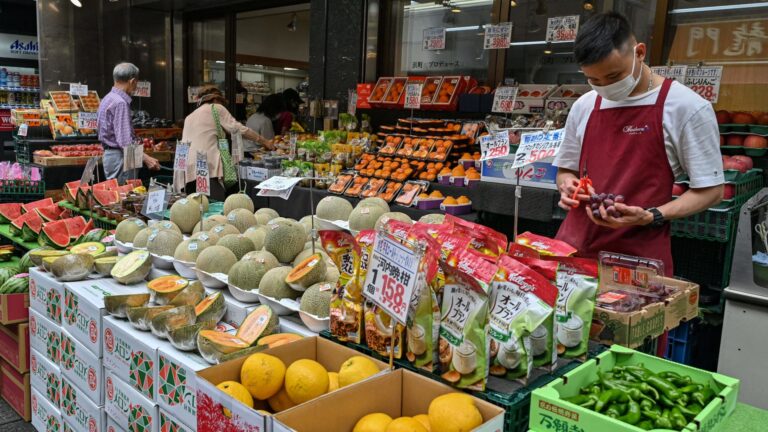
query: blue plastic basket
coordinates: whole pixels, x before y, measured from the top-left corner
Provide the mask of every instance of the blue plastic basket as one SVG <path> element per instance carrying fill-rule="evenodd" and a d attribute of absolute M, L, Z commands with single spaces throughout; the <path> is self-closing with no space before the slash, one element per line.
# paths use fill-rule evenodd
<path fill-rule="evenodd" d="M 668 338 L 668 343 L 665 355 L 666 359 L 679 363 L 689 365 L 691 364 L 692 342 L 692 335 L 695 327 L 695 323 L 691 321 L 682 323 L 676 328 L 669 331 Z"/>

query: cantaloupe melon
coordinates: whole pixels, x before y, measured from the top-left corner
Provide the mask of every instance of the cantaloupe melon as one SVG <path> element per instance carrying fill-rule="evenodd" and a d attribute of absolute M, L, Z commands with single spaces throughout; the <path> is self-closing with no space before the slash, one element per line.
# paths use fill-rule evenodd
<path fill-rule="evenodd" d="M 246 209 L 233 209 L 227 216 L 227 223 L 228 223 L 234 226 L 242 233 L 243 233 L 249 228 L 257 225 L 257 221 L 255 215 L 250 211 Z"/>
<path fill-rule="evenodd" d="M 208 242 L 200 239 L 192 239 L 190 238 L 180 243 L 176 248 L 173 255 L 175 260 L 188 263 L 194 263 L 203 249 L 204 249 L 213 245 Z"/>
<path fill-rule="evenodd" d="M 223 212 L 226 216 L 233 210 L 238 208 L 242 208 L 247 209 L 251 212 L 254 212 L 254 205 L 252 199 L 246 194 L 239 193 L 237 194 L 233 194 L 227 197 L 224 203 Z"/>
<path fill-rule="evenodd" d="M 243 234 L 251 240 L 254 245 L 255 250 L 261 250 L 263 247 L 267 232 L 267 228 L 264 226 L 254 226 L 247 229 Z"/>
<path fill-rule="evenodd" d="M 157 228 L 151 228 L 147 227 L 139 231 L 135 236 L 133 240 L 133 247 L 140 249 L 145 249 L 147 245 L 147 241 L 149 236 L 153 233 L 161 231 Z"/>
<path fill-rule="evenodd" d="M 319 218 L 332 221 L 340 220 L 343 221 L 347 221 L 353 209 L 353 207 L 349 201 L 343 198 L 335 196 L 327 196 L 319 201 L 317 205 L 315 214 Z"/>
<path fill-rule="evenodd" d="M 271 348 L 293 342 L 304 338 L 300 335 L 292 333 L 274 333 L 274 334 L 266 336 L 259 338 L 256 345 Z"/>
<path fill-rule="evenodd" d="M 255 215 L 260 215 L 262 214 L 267 216 L 269 221 L 273 220 L 280 217 L 279 213 L 275 210 L 270 208 L 265 207 L 257 210 L 256 209 Z"/>
<path fill-rule="evenodd" d="M 330 302 L 335 285 L 330 283 L 325 282 L 312 285 L 306 290 L 302 296 L 300 304 L 300 310 L 320 318 L 327 318 L 330 314 Z"/>
<path fill-rule="evenodd" d="M 311 240 L 311 233 L 313 226 L 312 221 L 312 217 L 313 216 L 309 215 L 304 217 L 298 222 L 304 227 L 308 239 Z M 315 220 L 314 228 L 319 231 L 318 223 L 317 225 L 317 220 Z"/>
<path fill-rule="evenodd" d="M 217 322 L 222 318 L 226 311 L 225 298 L 222 292 L 215 292 L 207 297 L 195 306 L 196 321 L 200 322 L 211 321 Z"/>
<path fill-rule="evenodd" d="M 325 282 L 337 283 L 340 277 L 340 273 L 338 269 L 335 265 L 328 265 L 328 269 L 327 269 L 325 278 L 324 279 Z"/>
<path fill-rule="evenodd" d="M 148 226 L 140 219 L 132 217 L 122 221 L 117 225 L 115 233 L 115 239 L 124 243 L 132 243 L 137 233 Z"/>
<path fill-rule="evenodd" d="M 176 275 L 167 275 L 154 279 L 147 284 L 147 288 L 150 293 L 152 301 L 159 305 L 166 305 L 189 285 L 189 281 Z"/>
<path fill-rule="evenodd" d="M 322 248 L 316 247 L 314 253 L 311 247 L 306 249 L 299 253 L 296 257 L 292 263 L 294 267 L 307 258 L 315 253 L 319 253 L 326 261 L 327 264 L 330 258 L 325 252 Z"/>
<path fill-rule="evenodd" d="M 311 255 L 296 265 L 286 277 L 286 283 L 293 289 L 297 291 L 304 291 L 312 285 L 323 280 L 326 275 L 327 268 L 325 259 L 321 254 L 317 253 Z"/>
<path fill-rule="evenodd" d="M 362 203 L 351 212 L 349 220 L 349 226 L 352 231 L 358 231 L 374 229 L 376 223 L 379 217 L 380 217 L 388 211 L 377 205 L 362 205 Z"/>
<path fill-rule="evenodd" d="M 259 251 L 255 252 L 250 252 L 244 257 L 229 269 L 229 283 L 243 290 L 249 291 L 259 289 L 259 284 L 266 273 L 274 268 L 280 267 L 280 264 L 275 257 L 271 253 L 264 251 Z"/>
<path fill-rule="evenodd" d="M 263 226 L 267 225 L 271 220 L 272 218 L 268 215 L 264 213 L 255 213 L 254 215 L 257 221 L 258 225 Z"/>
<path fill-rule="evenodd" d="M 130 285 L 144 280 L 152 269 L 152 260 L 149 252 L 142 250 L 136 250 L 120 258 L 111 271 L 111 276 L 120 283 Z"/>
<path fill-rule="evenodd" d="M 262 278 L 259 285 L 259 294 L 278 300 L 285 298 L 294 299 L 298 298 L 302 293 L 293 289 L 284 281 L 293 268 L 286 266 L 282 266 L 267 271 Z"/>
<path fill-rule="evenodd" d="M 413 222 L 411 218 L 407 215 L 401 212 L 387 212 L 380 216 L 375 225 L 374 229 L 378 231 L 379 229 L 384 228 L 389 220 L 395 220 L 412 224 Z"/>
<path fill-rule="evenodd" d="M 277 330 L 279 321 L 278 315 L 267 305 L 262 305 L 257 307 L 247 315 L 245 319 L 241 324 L 236 334 L 236 336 L 250 345 L 254 345 L 262 337 L 273 334 Z"/>
<path fill-rule="evenodd" d="M 433 214 L 428 214 L 421 217 L 418 221 L 419 222 L 429 224 L 441 224 L 444 222 L 445 216 L 444 214 L 435 213 Z"/>
<path fill-rule="evenodd" d="M 169 220 L 164 220 L 160 221 L 149 221 L 149 228 L 156 228 L 160 229 L 176 231 L 177 233 L 182 234 L 182 232 L 178 225 L 173 222 Z"/>
<path fill-rule="evenodd" d="M 282 220 L 278 221 L 272 221 L 267 227 L 267 233 L 264 243 L 264 248 L 271 253 L 282 263 L 290 263 L 304 248 L 304 244 L 306 240 L 306 234 L 302 225 L 297 222 L 288 220 Z"/>
<path fill-rule="evenodd" d="M 207 196 L 203 194 L 197 193 L 193 193 L 189 195 L 188 194 L 187 199 L 188 199 L 196 202 L 198 205 L 201 204 L 203 205 L 203 212 L 207 212 L 209 209 L 209 201 Z"/>
<path fill-rule="evenodd" d="M 249 238 L 241 234 L 228 234 L 221 238 L 216 245 L 225 247 L 233 252 L 238 261 L 246 254 L 249 252 L 254 251 L 254 244 Z"/>
<path fill-rule="evenodd" d="M 375 197 L 370 198 L 366 198 L 359 202 L 357 206 L 369 206 L 371 205 L 376 206 L 382 209 L 386 212 L 391 211 L 387 202 L 381 198 Z"/>
<path fill-rule="evenodd" d="M 170 213 L 170 220 L 176 224 L 183 233 L 191 233 L 197 223 L 201 221 L 200 203 L 190 199 L 183 198 L 177 201 L 171 206 Z"/>
<path fill-rule="evenodd" d="M 220 236 L 216 234 L 209 231 L 200 231 L 190 236 L 190 239 L 195 239 L 204 241 L 213 245 L 217 243 L 220 238 Z"/>
<path fill-rule="evenodd" d="M 219 224 L 212 228 L 209 232 L 217 235 L 221 238 L 229 234 L 240 234 L 240 230 L 232 225 L 228 224 Z"/>
<path fill-rule="evenodd" d="M 223 246 L 214 245 L 204 249 L 198 256 L 196 262 L 196 268 L 207 273 L 219 273 L 228 274 L 230 269 L 238 260 L 234 253 L 230 250 Z"/>
<path fill-rule="evenodd" d="M 202 222 L 198 222 L 193 229 L 193 233 L 196 233 L 200 231 L 208 231 L 214 227 L 221 224 L 226 224 L 227 220 L 225 216 L 221 215 L 212 215 L 205 218 Z M 202 229 L 200 228 L 202 223 Z"/>
<path fill-rule="evenodd" d="M 147 242 L 147 250 L 152 254 L 159 256 L 173 256 L 177 246 L 184 240 L 181 234 L 171 230 L 161 230 L 157 232 L 149 235 Z"/>
<path fill-rule="evenodd" d="M 197 336 L 197 348 L 203 358 L 208 362 L 212 364 L 218 364 L 224 356 L 247 348 L 251 345 L 234 335 L 214 330 L 201 330 Z"/>

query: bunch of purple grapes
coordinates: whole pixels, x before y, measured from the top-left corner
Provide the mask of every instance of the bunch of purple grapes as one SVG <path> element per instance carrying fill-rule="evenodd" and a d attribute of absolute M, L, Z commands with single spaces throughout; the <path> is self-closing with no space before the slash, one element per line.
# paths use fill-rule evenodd
<path fill-rule="evenodd" d="M 602 193 L 598 194 L 592 194 L 590 197 L 590 207 L 591 207 L 593 216 L 598 219 L 602 218 L 599 208 L 602 205 L 605 209 L 608 215 L 614 218 L 619 218 L 623 215 L 615 208 L 615 203 L 624 203 L 625 199 L 623 195 L 616 195 L 609 193 Z"/>

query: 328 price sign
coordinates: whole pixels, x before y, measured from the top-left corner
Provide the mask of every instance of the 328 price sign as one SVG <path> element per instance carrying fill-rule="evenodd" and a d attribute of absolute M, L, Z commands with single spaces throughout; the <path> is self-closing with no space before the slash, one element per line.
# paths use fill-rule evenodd
<path fill-rule="evenodd" d="M 377 233 L 373 247 L 364 284 L 363 295 L 368 299 L 382 308 L 398 322 L 405 324 L 414 288 L 416 284 L 420 258 L 415 251 L 387 234 Z"/>
<path fill-rule="evenodd" d="M 692 85 L 690 88 L 705 99 L 709 101 L 715 100 L 716 93 L 715 89 L 713 85 Z"/>

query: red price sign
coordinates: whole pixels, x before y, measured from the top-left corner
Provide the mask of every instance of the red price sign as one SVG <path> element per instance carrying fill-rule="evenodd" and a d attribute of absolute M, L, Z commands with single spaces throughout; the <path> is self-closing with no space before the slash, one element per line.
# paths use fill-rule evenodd
<path fill-rule="evenodd" d="M 446 33 L 445 28 L 428 28 L 423 30 L 423 49 L 428 50 L 441 50 L 445 49 L 446 43 Z"/>
<path fill-rule="evenodd" d="M 686 71 L 685 79 L 684 83 L 695 92 L 711 103 L 717 103 L 719 96 L 719 90 L 721 82 L 723 66 L 703 66 L 699 67 L 688 67 Z"/>
<path fill-rule="evenodd" d="M 505 23 L 501 23 L 497 25 L 491 25 L 486 27 L 484 37 L 484 49 L 508 49 L 511 41 L 512 27 L 512 22 L 507 22 Z"/>
<path fill-rule="evenodd" d="M 495 90 L 492 108 L 492 112 L 505 113 L 512 113 L 515 109 L 515 103 L 518 91 L 518 87 L 502 86 Z"/>
<path fill-rule="evenodd" d="M 205 153 L 197 152 L 196 171 L 196 178 L 195 182 L 196 186 L 196 192 L 201 194 L 210 195 L 210 181 L 208 168 L 207 161 L 207 156 Z"/>
<path fill-rule="evenodd" d="M 716 92 L 714 85 L 692 85 L 690 88 L 705 99 L 709 101 L 715 100 Z"/>
<path fill-rule="evenodd" d="M 561 41 L 566 41 L 575 40 L 576 36 L 576 31 L 573 29 L 558 29 L 556 33 L 556 40 Z"/>
<path fill-rule="evenodd" d="M 547 22 L 546 41 L 549 42 L 563 42 L 574 41 L 578 32 L 579 20 L 580 16 L 576 15 L 566 16 L 550 17 Z"/>
<path fill-rule="evenodd" d="M 367 270 L 363 293 L 365 297 L 381 307 L 398 322 L 405 324 L 415 286 L 418 278 L 419 262 L 419 256 L 412 249 L 386 234 L 377 233 Z"/>
<path fill-rule="evenodd" d="M 407 83 L 405 90 L 406 95 L 405 98 L 404 108 L 409 109 L 419 109 L 421 104 L 422 83 Z"/>
<path fill-rule="evenodd" d="M 483 136 L 480 140 L 481 152 L 481 161 L 508 156 L 510 153 L 510 148 L 509 133 L 506 131 L 502 131 L 497 133 Z"/>

